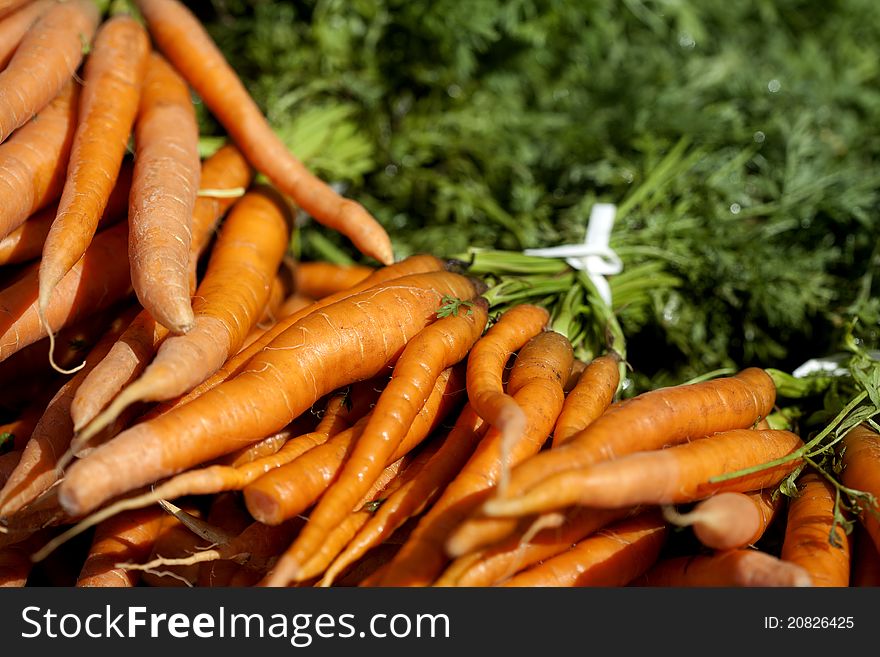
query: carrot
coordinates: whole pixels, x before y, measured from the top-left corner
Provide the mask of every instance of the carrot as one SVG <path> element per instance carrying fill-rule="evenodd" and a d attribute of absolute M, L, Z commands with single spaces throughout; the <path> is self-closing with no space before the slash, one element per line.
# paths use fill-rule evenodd
<path fill-rule="evenodd" d="M 69 410 L 74 393 L 89 369 L 102 359 L 134 314 L 134 308 L 120 317 L 91 351 L 86 360 L 85 368 L 63 385 L 47 406 L 25 447 L 21 461 L 0 492 L 0 517 L 8 517 L 57 481 L 62 475 L 57 469 L 58 460 L 71 440 L 73 431 Z"/>
<path fill-rule="evenodd" d="M 468 397 L 475 411 L 491 425 L 499 428 L 502 433 L 502 449 L 506 452 L 510 443 L 522 435 L 526 421 L 523 410 L 503 388 L 503 373 L 510 356 L 541 331 L 549 320 L 549 314 L 544 308 L 522 303 L 505 312 L 501 317 L 477 343 L 469 354 L 467 374 Z M 503 485 L 507 483 L 505 474 Z"/>
<path fill-rule="evenodd" d="M 488 318 L 488 302 L 481 297 L 473 303 L 446 310 L 447 314 L 422 330 L 406 345 L 392 372 L 391 380 L 381 395 L 362 433 L 334 483 L 321 498 L 296 542 L 286 554 L 285 561 L 293 579 L 298 568 L 312 558 L 330 531 L 345 517 L 381 472 L 391 454 L 397 449 L 413 420 L 427 400 L 437 378 L 443 371 L 464 359 L 482 333 Z"/>
<path fill-rule="evenodd" d="M 25 587 L 32 570 L 33 564 L 30 559 L 30 553 L 42 538 L 42 534 L 33 534 L 23 541 L 4 547 L 0 547 L 0 588 L 18 588 Z"/>
<path fill-rule="evenodd" d="M 514 470 L 506 496 L 516 496 L 536 483 L 560 471 L 582 467 L 635 452 L 654 450 L 707 436 L 720 431 L 750 427 L 771 412 L 775 399 L 775 386 L 771 378 L 760 368 L 747 368 L 733 376 L 687 385 L 669 387 L 647 392 L 627 400 L 613 404 L 598 418 L 565 444 L 537 455 Z"/>
<path fill-rule="evenodd" d="M 0 441 L 0 455 L 6 449 L 10 450 L 23 448 L 33 431 L 48 402 L 54 394 L 54 390 L 48 397 L 43 396 L 23 409 L 19 417 L 10 422 L 0 425 Z"/>
<path fill-rule="evenodd" d="M 393 255 L 390 239 L 381 225 L 358 203 L 341 197 L 329 186 L 311 173 L 288 150 L 273 131 L 242 83 L 198 20 L 185 6 L 175 0 L 138 0 L 137 5 L 146 20 L 154 41 L 200 96 L 207 107 L 258 170 L 267 176 L 278 189 L 289 196 L 305 211 L 321 223 L 347 236 L 360 251 L 386 265 L 393 263 Z"/>
<path fill-rule="evenodd" d="M 447 271 L 398 278 L 384 286 L 345 299 L 297 321 L 250 361 L 240 375 L 170 412 L 132 427 L 72 466 L 61 486 L 62 506 L 74 515 L 90 511 L 110 497 L 232 451 L 277 431 L 325 394 L 353 382 L 373 377 L 395 359 L 408 340 L 431 321 L 444 295 L 471 298 L 478 292 L 475 281 Z M 129 445 L 139 445 L 134 452 Z"/>
<path fill-rule="evenodd" d="M 615 353 L 596 359 L 583 369 L 574 387 L 567 394 L 554 429 L 552 447 L 557 448 L 600 416 L 611 402 L 619 382 L 619 358 Z M 453 531 L 446 545 L 449 555 L 455 557 L 500 540 L 515 530 L 518 521 L 514 518 L 489 518 L 477 516 L 466 520 Z"/>
<path fill-rule="evenodd" d="M 619 368 L 620 358 L 616 353 L 595 358 L 580 376 L 576 385 L 567 395 L 553 432 L 552 447 L 557 447 L 567 442 L 602 414 L 611 403 L 619 383 Z"/>
<path fill-rule="evenodd" d="M 566 551 L 574 544 L 612 522 L 622 519 L 632 512 L 628 509 L 593 509 L 581 507 L 573 507 L 562 514 L 548 514 L 535 521 L 524 519 L 510 536 L 486 548 L 465 554 L 455 559 L 435 582 L 435 586 L 493 586 L 507 579 L 520 571 L 542 562 Z"/>
<path fill-rule="evenodd" d="M 70 159 L 56 218 L 46 238 L 40 265 L 38 306 L 42 315 L 46 311 L 54 288 L 80 258 L 92 240 L 119 173 L 135 118 L 150 48 L 149 38 L 144 28 L 132 17 L 117 14 L 104 22 L 98 30 L 94 45 L 85 64 L 84 82 L 79 101 L 78 123 L 70 151 Z"/>
<path fill-rule="evenodd" d="M 160 325 L 146 309 L 135 320 L 113 347 L 104 361 L 96 367 L 78 390 L 71 409 L 76 431 L 80 431 L 110 402 L 123 387 L 135 379 L 146 367 L 168 334 L 168 329 Z M 214 190 L 224 190 L 248 184 L 252 176 L 251 171 L 239 152 L 234 146 L 226 145 L 203 162 L 200 178 L 203 185 L 208 185 Z M 193 213 L 193 236 L 190 255 L 191 281 L 195 281 L 195 268 L 199 253 L 204 249 L 215 226 L 235 199 L 222 196 L 200 196 L 196 201 Z M 128 168 L 128 185 L 130 189 L 131 172 Z M 113 205 L 115 191 L 107 207 Z"/>
<path fill-rule="evenodd" d="M 251 328 L 247 336 L 243 341 L 239 349 L 251 343 L 261 335 L 267 329 L 276 323 L 279 318 L 278 312 L 288 295 L 289 291 L 285 278 L 280 271 L 274 277 L 271 282 L 267 299 L 260 311 L 259 317 L 253 328 Z"/>
<path fill-rule="evenodd" d="M 232 376 L 239 374 L 250 360 L 273 340 L 295 323 L 313 312 L 354 295 L 402 276 L 444 270 L 444 261 L 429 255 L 414 255 L 398 263 L 381 268 L 361 283 L 350 290 L 326 297 L 285 317 L 248 347 L 229 360 L 220 370 L 190 392 L 174 401 L 160 404 L 143 419 L 151 419 L 191 401 L 225 381 Z"/>
<path fill-rule="evenodd" d="M 441 447 L 433 453 L 426 450 L 411 466 L 418 469 L 413 476 L 385 500 L 350 543 L 328 568 L 321 582 L 320 586 L 329 586 L 343 571 L 365 555 L 369 550 L 379 545 L 410 518 L 416 516 L 431 505 L 463 466 L 488 428 L 468 403 L 461 412 L 455 424 L 445 438 Z"/>
<path fill-rule="evenodd" d="M 799 565 L 787 562 L 764 552 L 746 548 L 716 552 L 710 555 L 686 556 L 664 559 L 658 562 L 645 574 L 631 582 L 631 586 L 702 587 L 804 587 L 812 585 L 810 575 Z"/>
<path fill-rule="evenodd" d="M 54 4 L 54 0 L 38 0 L 30 2 L 24 6 L 9 13 L 2 13 L 3 18 L 0 24 L 0 71 L 7 66 L 15 51 L 24 36 L 35 22 Z"/>
<path fill-rule="evenodd" d="M 85 255 L 59 285 L 46 314 L 49 330 L 55 332 L 107 307 L 124 297 L 130 289 L 128 260 L 124 257 L 128 226 L 122 223 L 111 227 L 96 236 Z M 47 336 L 47 327 L 40 322 L 36 304 L 38 268 L 32 264 L 17 282 L 0 292 L 0 362 L 17 351 Z"/>
<path fill-rule="evenodd" d="M 302 512 L 318 499 L 339 477 L 343 465 L 352 453 L 375 412 L 373 410 L 352 427 L 286 465 L 269 472 L 244 488 L 245 502 L 249 511 L 254 518 L 266 524 L 277 524 Z M 389 465 L 414 448 L 448 415 L 461 396 L 462 373 L 457 368 L 450 368 L 442 373 L 435 381 L 427 400 L 413 420 L 405 436 L 393 453 L 385 457 L 383 466 Z M 354 502 L 349 508 L 349 513 L 354 506 Z"/>
<path fill-rule="evenodd" d="M 97 6 L 90 0 L 68 0 L 56 3 L 41 16 L 24 35 L 7 67 L 0 74 L 0 142 L 4 141 L 17 129 L 23 126 L 60 94 L 64 86 L 70 82 L 84 55 L 84 44 L 90 43 L 99 23 L 100 18 Z M 0 230 L 3 235 L 8 231 Z"/>
<path fill-rule="evenodd" d="M 4 18 L 26 5 L 30 4 L 33 0 L 0 0 L 0 18 Z"/>
<path fill-rule="evenodd" d="M 875 587 L 880 586 L 880 555 L 872 540 L 863 527 L 857 525 L 854 530 L 855 536 L 853 550 L 854 554 L 851 572 L 851 579 L 850 586 L 859 587 Z"/>
<path fill-rule="evenodd" d="M 843 439 L 843 443 L 841 482 L 848 488 L 870 494 L 874 498 L 863 503 L 863 507 L 859 515 L 861 522 L 873 540 L 876 549 L 880 550 L 880 436 L 867 425 L 861 423 L 849 431 Z"/>
<path fill-rule="evenodd" d="M 16 449 L 0 454 L 0 487 L 5 486 L 11 474 L 17 466 L 20 461 L 22 453 L 22 449 Z M 0 433 L 0 437 L 4 434 Z"/>
<path fill-rule="evenodd" d="M 208 542 L 190 529 L 180 518 L 185 517 L 197 522 L 205 515 L 201 508 L 196 505 L 194 501 L 189 501 L 176 513 L 170 513 L 168 507 L 163 511 L 164 515 L 147 559 L 157 560 L 181 558 L 207 546 Z M 192 564 L 170 565 L 162 570 L 145 569 L 140 574 L 139 585 L 162 587 L 190 587 L 198 578 L 198 566 Z M 126 567 L 127 561 L 117 561 L 112 564 L 114 569 L 124 572 L 134 570 Z M 129 577 L 137 577 L 137 574 L 130 574 Z"/>
<path fill-rule="evenodd" d="M 775 486 L 799 465 L 800 458 L 758 472 L 715 483 L 709 481 L 714 477 L 786 456 L 802 445 L 800 438 L 790 431 L 739 429 L 720 433 L 691 443 L 660 450 L 636 453 L 583 468 L 571 469 L 551 476 L 514 498 L 495 498 L 487 501 L 481 509 L 488 515 L 519 515 L 544 512 L 575 505 L 603 508 L 617 508 L 641 504 L 670 504 L 696 501 L 724 491 L 746 492 Z"/>
<path fill-rule="evenodd" d="M 505 455 L 501 449 L 502 433 L 496 428 L 491 428 L 468 461 L 420 522 L 410 538 L 395 558 L 385 577 L 379 582 L 383 586 L 403 586 L 428 585 L 440 572 L 447 561 L 444 544 L 452 530 L 491 494 L 505 468 L 524 460 L 538 451 L 546 440 L 556 421 L 564 400 L 563 385 L 568 377 L 573 360 L 572 347 L 566 338 L 552 331 L 545 331 L 532 338 L 519 352 L 510 375 L 508 390 L 514 400 L 526 413 L 525 432 Z"/>
<path fill-rule="evenodd" d="M 784 538 L 780 556 L 785 561 L 802 566 L 809 574 L 814 586 L 844 587 L 849 585 L 851 553 L 849 537 L 842 526 L 835 521 L 835 489 L 817 472 L 806 472 L 798 478 L 798 495 L 790 501 Z"/>
<path fill-rule="evenodd" d="M 656 562 L 667 536 L 667 528 L 659 513 L 649 512 L 636 517 L 619 521 L 580 541 L 569 550 L 551 558 L 502 582 L 503 587 L 546 587 L 575 586 L 579 587 L 596 586 L 608 587 L 623 586 L 643 574 Z"/>
<path fill-rule="evenodd" d="M 26 125 L 0 146 L 0 238 L 5 237 L 23 223 L 36 211 L 58 198 L 64 182 L 64 176 L 76 125 L 79 90 L 77 85 L 70 83 L 63 87 L 59 94 Z"/>
<path fill-rule="evenodd" d="M 114 565 L 120 561 L 141 560 L 147 558 L 152 550 L 160 528 L 166 516 L 165 512 L 158 506 L 132 511 L 121 514 L 102 523 L 96 529 L 89 552 L 76 581 L 76 587 L 131 587 L 137 585 L 139 573 L 118 568 Z"/>
<path fill-rule="evenodd" d="M 395 482 L 399 485 L 401 473 L 406 469 L 408 458 L 405 455 L 384 469 L 355 507 L 329 532 L 319 548 L 300 569 L 291 556 L 293 547 L 297 541 L 282 554 L 272 571 L 265 580 L 265 586 L 284 586 L 291 582 L 304 582 L 320 576 L 370 518 L 369 504 L 388 494 L 388 489 L 393 489 Z"/>
<path fill-rule="evenodd" d="M 135 129 L 135 164 L 129 208 L 129 254 L 132 284 L 141 304 L 162 325 L 179 335 L 192 328 L 194 320 L 189 291 L 189 266 L 193 212 L 200 179 L 200 162 L 198 152 L 198 126 L 188 87 L 175 70 L 158 54 L 152 52 L 143 83 Z"/>
<path fill-rule="evenodd" d="M 222 228 L 211 256 L 205 277 L 197 291 L 193 306 L 195 316 L 194 325 L 185 335 L 168 337 L 160 346 L 155 357 L 138 379 L 123 389 L 108 407 L 91 421 L 78 437 L 84 442 L 115 419 L 123 409 L 136 402 L 164 401 L 188 392 L 219 369 L 231 354 L 235 353 L 258 318 L 258 314 L 268 299 L 272 280 L 286 249 L 291 221 L 285 207 L 268 188 L 251 191 L 234 205 Z"/>
<path fill-rule="evenodd" d="M 302 296 L 294 292 L 284 300 L 278 309 L 277 314 L 278 318 L 285 318 L 302 309 L 310 306 L 316 302 L 314 298 Z"/>
<path fill-rule="evenodd" d="M 730 491 L 720 493 L 700 502 L 688 513 L 680 514 L 670 507 L 663 507 L 664 516 L 668 522 L 677 526 L 691 526 L 695 535 L 704 546 L 718 550 L 734 549 L 748 546 L 758 541 L 775 516 L 780 506 L 781 497 L 776 490 L 767 490 L 748 494 Z"/>
<path fill-rule="evenodd" d="M 219 221 L 238 198 L 229 192 L 244 191 L 249 185 L 253 177 L 253 172 L 241 152 L 233 144 L 225 144 L 201 164 L 200 187 L 193 212 L 191 249 L 189 258 L 191 289 L 195 289 L 196 270 L 200 254 L 204 251 Z"/>
<path fill-rule="evenodd" d="M 235 493 L 229 492 L 218 495 L 213 498 L 206 518 L 207 522 L 226 534 L 232 536 L 237 536 L 251 524 L 252 520 L 241 502 L 240 496 Z M 199 565 L 198 572 L 197 586 L 229 586 L 240 569 L 239 565 L 230 561 L 211 561 Z M 261 576 L 255 573 L 252 581 L 247 585 L 253 585 Z"/>
<path fill-rule="evenodd" d="M 360 265 L 339 265 L 329 262 L 313 261 L 311 262 L 297 262 L 294 272 L 294 290 L 298 294 L 317 299 L 348 289 L 362 281 L 375 270 L 371 267 Z"/>
<path fill-rule="evenodd" d="M 0 240 L 0 265 L 16 264 L 29 261 L 40 257 L 46 238 L 55 219 L 58 207 L 56 202 L 35 213 L 16 229 Z M 132 167 L 123 163 L 116 185 L 111 193 L 103 214 L 98 223 L 98 231 L 126 218 L 128 195 L 130 188 Z"/>

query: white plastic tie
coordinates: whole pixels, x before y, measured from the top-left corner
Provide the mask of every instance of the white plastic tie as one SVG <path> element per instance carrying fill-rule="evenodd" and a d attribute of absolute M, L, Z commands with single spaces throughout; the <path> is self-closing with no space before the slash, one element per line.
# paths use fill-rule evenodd
<path fill-rule="evenodd" d="M 841 364 L 845 363 L 853 354 L 846 352 L 841 352 L 824 357 L 810 359 L 791 372 L 795 378 L 801 378 L 818 373 L 823 373 L 827 375 L 836 377 L 848 375 L 849 369 Z M 867 353 L 871 358 L 880 359 L 880 351 L 873 350 Z"/>
<path fill-rule="evenodd" d="M 525 255 L 552 258 L 564 258 L 569 266 L 587 273 L 604 301 L 610 306 L 612 301 L 610 285 L 605 277 L 618 274 L 623 270 L 623 262 L 609 245 L 611 233 L 616 215 L 616 205 L 611 203 L 595 203 L 590 213 L 584 242 L 580 244 L 573 244 L 544 248 L 523 250 Z"/>

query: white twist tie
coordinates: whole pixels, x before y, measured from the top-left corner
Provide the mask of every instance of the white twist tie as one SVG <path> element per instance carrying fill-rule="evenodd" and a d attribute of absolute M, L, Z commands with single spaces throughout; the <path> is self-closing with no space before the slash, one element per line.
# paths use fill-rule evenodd
<path fill-rule="evenodd" d="M 623 262 L 609 245 L 610 237 L 616 214 L 616 205 L 611 203 L 596 203 L 592 208 L 588 222 L 584 243 L 536 249 L 527 249 L 522 252 L 526 255 L 551 258 L 564 258 L 569 266 L 587 273 L 604 301 L 610 306 L 612 301 L 610 286 L 605 277 L 618 274 L 623 270 Z"/>

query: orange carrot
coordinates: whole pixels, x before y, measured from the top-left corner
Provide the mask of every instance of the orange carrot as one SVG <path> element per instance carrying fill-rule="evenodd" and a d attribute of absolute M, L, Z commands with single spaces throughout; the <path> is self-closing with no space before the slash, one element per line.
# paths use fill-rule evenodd
<path fill-rule="evenodd" d="M 606 412 L 560 447 L 546 451 L 525 462 L 514 471 L 506 495 L 515 496 L 556 472 L 582 467 L 635 452 L 654 450 L 707 436 L 720 431 L 751 427 L 772 410 L 776 391 L 772 379 L 760 368 L 748 368 L 735 375 L 694 384 L 670 387 L 651 391 L 612 405 Z"/>
<path fill-rule="evenodd" d="M 308 297 L 319 299 L 332 294 L 346 290 L 362 281 L 375 270 L 371 267 L 360 265 L 339 265 L 329 262 L 313 261 L 311 262 L 297 262 L 294 272 L 294 289 L 296 293 Z"/>
<path fill-rule="evenodd" d="M 98 30 L 94 45 L 85 63 L 84 82 L 79 102 L 78 123 L 70 151 L 70 159 L 56 218 L 46 238 L 39 273 L 39 308 L 44 314 L 55 287 L 81 257 L 92 240 L 119 174 L 136 114 L 150 48 L 149 37 L 141 24 L 129 16 L 116 15 L 104 22 Z"/>
<path fill-rule="evenodd" d="M 686 444 L 655 451 L 639 452 L 583 468 L 570 469 L 551 476 L 514 498 L 495 498 L 487 501 L 481 509 L 488 515 L 520 515 L 544 512 L 576 505 L 604 508 L 617 508 L 643 504 L 670 504 L 696 501 L 724 491 L 747 492 L 775 486 L 799 465 L 801 459 L 795 459 L 777 466 L 715 483 L 709 481 L 714 477 L 758 465 L 790 454 L 803 445 L 801 439 L 791 431 L 738 429 L 720 433 Z"/>
<path fill-rule="evenodd" d="M 435 586 L 493 586 L 529 567 L 547 560 L 570 549 L 574 544 L 609 524 L 631 514 L 631 509 L 593 509 L 581 507 L 573 507 L 564 513 L 541 516 L 539 520 L 523 519 L 510 536 L 486 548 L 465 554 L 455 559 L 435 582 Z"/>
<path fill-rule="evenodd" d="M 309 521 L 285 556 L 285 564 L 294 578 L 298 567 L 313 557 L 331 530 L 349 514 L 359 498 L 365 494 L 399 445 L 419 410 L 426 402 L 437 379 L 443 371 L 463 360 L 482 333 L 488 318 L 488 302 L 481 297 L 471 304 L 459 306 L 418 333 L 405 347 L 393 370 L 390 381 L 381 395 L 363 431 L 336 480 L 322 497 L 310 515 Z"/>
<path fill-rule="evenodd" d="M 58 207 L 56 202 L 34 213 L 23 224 L 0 240 L 0 265 L 15 264 L 29 261 L 40 257 L 46 238 L 55 219 Z M 130 188 L 132 167 L 123 163 L 117 182 L 108 200 L 105 210 L 98 223 L 98 231 L 126 218 L 128 195 Z"/>
<path fill-rule="evenodd" d="M 615 353 L 597 358 L 589 366 L 585 365 L 573 389 L 567 394 L 554 429 L 552 446 L 556 449 L 600 416 L 610 404 L 618 386 L 619 376 L 619 358 Z M 501 540 L 515 530 L 518 520 L 514 518 L 489 518 L 477 516 L 464 521 L 452 534 L 447 542 L 447 550 L 450 556 L 456 557 Z"/>
<path fill-rule="evenodd" d="M 350 455 L 371 419 L 372 411 L 352 427 L 286 465 L 269 472 L 244 488 L 245 502 L 249 511 L 254 518 L 266 524 L 277 524 L 302 512 L 318 499 L 339 476 L 344 462 Z M 461 397 L 462 373 L 456 368 L 450 368 L 442 373 L 436 380 L 427 400 L 413 420 L 405 436 L 393 453 L 386 458 L 383 465 L 389 465 L 413 449 L 446 417 Z"/>
<path fill-rule="evenodd" d="M 252 522 L 239 496 L 235 493 L 223 493 L 213 498 L 206 519 L 208 523 L 230 536 L 236 536 L 243 532 Z M 231 586 L 231 580 L 238 574 L 241 567 L 233 561 L 211 561 L 199 565 L 197 586 Z M 254 577 L 247 585 L 254 585 L 260 578 L 259 573 L 254 573 Z"/>
<path fill-rule="evenodd" d="M 64 182 L 64 176 L 76 125 L 79 90 L 77 85 L 69 82 L 61 91 L 33 120 L 19 130 L 7 141 L 0 145 L 0 238 L 5 237 L 23 223 L 36 211 L 58 198 Z"/>
<path fill-rule="evenodd" d="M 285 318 L 302 309 L 311 306 L 316 300 L 313 298 L 303 296 L 296 293 L 293 293 L 284 300 L 277 312 L 277 316 L 280 318 Z"/>
<path fill-rule="evenodd" d="M 131 587 L 138 584 L 138 571 L 129 571 L 116 567 L 116 563 L 123 561 L 139 561 L 149 557 L 166 514 L 159 506 L 149 508 L 131 511 L 121 514 L 102 523 L 97 527 L 90 549 L 76 582 L 76 587 Z"/>
<path fill-rule="evenodd" d="M 329 587 L 339 574 L 365 555 L 369 550 L 380 544 L 410 518 L 416 516 L 431 505 L 463 466 L 488 428 L 468 404 L 461 412 L 456 422 L 436 452 L 424 451 L 411 467 L 420 468 L 383 503 L 345 549 L 328 568 L 320 585 Z"/>
<path fill-rule="evenodd" d="M 192 327 L 194 320 L 190 299 L 189 283 L 192 219 L 200 178 L 200 164 L 198 152 L 198 127 L 189 89 L 174 69 L 158 54 L 152 52 L 143 84 L 135 130 L 135 164 L 129 208 L 129 254 L 132 284 L 141 304 L 161 324 L 175 334 L 185 333 Z"/>
<path fill-rule="evenodd" d="M 207 246 L 219 220 L 236 201 L 238 197 L 228 193 L 247 188 L 253 177 L 253 171 L 239 150 L 233 144 L 225 144 L 202 163 L 200 178 L 200 188 L 193 210 L 191 249 L 189 257 L 191 289 L 195 289 L 196 269 L 200 255 Z"/>
<path fill-rule="evenodd" d="M 259 171 L 266 175 L 277 188 L 291 197 L 305 211 L 321 223 L 347 236 L 361 252 L 387 265 L 393 262 L 391 242 L 383 227 L 358 203 L 341 197 L 329 186 L 311 173 L 292 155 L 273 131 L 242 83 L 198 20 L 185 6 L 175 0 L 138 0 L 137 5 L 146 20 L 154 41 L 200 96 L 208 108 Z"/>
<path fill-rule="evenodd" d="M 755 543 L 761 537 L 779 509 L 782 496 L 775 489 L 748 494 L 730 491 L 720 493 L 700 502 L 689 513 L 679 514 L 669 507 L 664 507 L 664 516 L 669 523 L 679 526 L 691 526 L 695 535 L 704 546 L 718 550 L 742 548 Z"/>
<path fill-rule="evenodd" d="M 880 436 L 867 425 L 860 424 L 849 431 L 843 439 L 843 445 L 841 482 L 848 488 L 868 493 L 873 496 L 873 505 L 869 502 L 863 502 L 860 517 L 861 522 L 873 540 L 876 549 L 880 550 Z"/>
<path fill-rule="evenodd" d="M 252 443 L 282 428 L 326 394 L 351 383 L 373 377 L 389 365 L 414 335 L 431 322 L 443 296 L 471 298 L 479 292 L 475 281 L 449 272 L 435 272 L 394 279 L 384 286 L 355 295 L 310 314 L 291 326 L 256 355 L 239 375 L 173 411 L 135 425 L 72 466 L 61 485 L 60 499 L 63 507 L 73 515 L 86 513 L 111 497 Z"/>
<path fill-rule="evenodd" d="M 505 468 L 524 460 L 538 451 L 546 440 L 556 421 L 564 400 L 563 385 L 567 379 L 573 362 L 572 348 L 567 339 L 551 330 L 538 334 L 521 349 L 514 363 L 507 389 L 516 403 L 526 411 L 525 432 L 506 454 L 501 451 L 502 433 L 496 428 L 490 429 L 469 460 L 420 522 L 393 562 L 380 584 L 384 586 L 414 586 L 430 584 L 441 571 L 447 560 L 444 544 L 452 530 L 491 494 Z"/>
<path fill-rule="evenodd" d="M 467 382 L 469 400 L 476 412 L 491 425 L 497 427 L 502 433 L 502 450 L 506 451 L 509 445 L 523 434 L 526 421 L 524 411 L 503 388 L 503 373 L 510 356 L 540 332 L 549 320 L 549 313 L 543 308 L 523 303 L 505 312 L 501 317 L 474 346 L 468 357 Z M 506 486 L 506 473 L 502 483 Z"/>
<path fill-rule="evenodd" d="M 163 401 L 188 392 L 219 369 L 231 354 L 235 353 L 258 318 L 258 314 L 268 299 L 272 280 L 285 252 L 292 218 L 286 214 L 286 206 L 267 188 L 252 190 L 234 205 L 213 249 L 206 274 L 196 293 L 193 306 L 195 316 L 194 325 L 185 335 L 168 337 L 160 346 L 155 357 L 138 379 L 123 389 L 108 407 L 91 421 L 78 437 L 84 442 L 113 421 L 127 406 L 139 401 Z"/>
<path fill-rule="evenodd" d="M 568 394 L 553 432 L 552 447 L 557 447 L 567 442 L 601 415 L 611 403 L 618 387 L 620 357 L 615 353 L 595 358 L 580 376 L 576 385 Z"/>
<path fill-rule="evenodd" d="M 500 585 L 508 587 L 556 587 L 565 586 L 588 587 L 611 587 L 624 586 L 647 571 L 657 560 L 666 538 L 667 528 L 659 513 L 649 512 L 636 517 L 619 521 L 580 541 L 570 549 L 512 577 Z"/>
<path fill-rule="evenodd" d="M 25 447 L 21 461 L 0 492 L 0 517 L 8 517 L 60 479 L 61 473 L 56 469 L 59 459 L 72 437 L 73 431 L 69 410 L 73 395 L 88 370 L 103 358 L 115 340 L 132 318 L 134 309 L 118 318 L 87 357 L 85 368 L 67 382 L 52 399 L 41 417 Z"/>
<path fill-rule="evenodd" d="M 767 553 L 751 549 L 724 550 L 710 555 L 674 557 L 659 561 L 645 574 L 630 583 L 634 586 L 699 587 L 807 587 L 812 585 L 810 576 L 801 566 L 781 560 Z"/>
<path fill-rule="evenodd" d="M 350 290 L 326 297 L 285 317 L 265 332 L 263 336 L 234 356 L 217 372 L 189 393 L 173 401 L 159 405 L 143 419 L 152 419 L 191 401 L 225 381 L 241 372 L 249 361 L 273 340 L 295 323 L 313 312 L 378 285 L 382 285 L 395 278 L 409 275 L 444 270 L 444 261 L 429 255 L 414 255 L 398 263 L 381 268 L 361 283 Z"/>
<path fill-rule="evenodd" d="M 851 581 L 850 586 L 859 587 L 880 587 L 880 555 L 872 540 L 863 527 L 857 525 L 854 530 L 855 536 L 853 550 L 854 554 L 851 572 Z"/>
<path fill-rule="evenodd" d="M 802 566 L 809 574 L 814 586 L 845 587 L 850 583 L 850 539 L 841 525 L 835 523 L 835 488 L 816 472 L 806 472 L 798 478 L 798 496 L 792 499 L 789 504 L 785 534 L 780 556 L 785 561 Z"/>
<path fill-rule="evenodd" d="M 127 226 L 122 222 L 98 234 L 83 257 L 59 285 L 46 314 L 48 327 L 55 332 L 105 308 L 124 297 L 130 290 L 128 262 L 124 255 L 127 236 Z M 0 362 L 17 351 L 47 336 L 47 327 L 40 322 L 37 306 L 37 286 L 38 268 L 32 264 L 17 282 L 0 292 Z"/>
<path fill-rule="evenodd" d="M 6 67 L 23 37 L 35 22 L 51 7 L 55 4 L 53 0 L 37 0 L 9 13 L 3 13 L 3 18 L 0 24 L 0 70 Z"/>
<path fill-rule="evenodd" d="M 34 564 L 30 561 L 30 553 L 39 542 L 42 535 L 35 534 L 22 541 L 5 547 L 0 547 L 0 588 L 18 588 L 25 587 Z"/>
<path fill-rule="evenodd" d="M 389 494 L 389 489 L 393 489 L 396 482 L 399 486 L 401 475 L 408 464 L 408 456 L 404 456 L 386 467 L 354 508 L 329 532 L 319 548 L 307 562 L 300 568 L 291 559 L 292 546 L 283 553 L 265 581 L 265 586 L 281 586 L 293 582 L 304 582 L 320 576 L 370 518 L 372 513 L 369 509 L 369 504 Z"/>
<path fill-rule="evenodd" d="M 26 5 L 30 4 L 33 0 L 0 0 L 0 18 L 4 18 Z"/>
<path fill-rule="evenodd" d="M 98 8 L 92 0 L 68 0 L 64 2 L 57 2 L 36 21 L 23 37 L 7 67 L 0 74 L 0 142 L 5 141 L 14 131 L 27 123 L 58 95 L 64 86 L 70 82 L 84 55 L 84 44 L 90 43 L 100 20 Z M 1 235 L 7 232 L 0 230 Z"/>
<path fill-rule="evenodd" d="M 11 474 L 17 466 L 21 459 L 22 451 L 21 449 L 17 449 L 0 454 L 0 487 L 5 486 Z M 0 433 L 0 437 L 4 434 Z"/>

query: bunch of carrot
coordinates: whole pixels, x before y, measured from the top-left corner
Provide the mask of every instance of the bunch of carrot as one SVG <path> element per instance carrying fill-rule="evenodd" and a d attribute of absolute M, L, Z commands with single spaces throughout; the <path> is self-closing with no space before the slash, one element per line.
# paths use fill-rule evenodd
<path fill-rule="evenodd" d="M 490 308 L 485 284 L 433 255 L 416 255 L 394 263 L 387 235 L 365 210 L 313 176 L 282 146 L 196 19 L 176 0 L 136 0 L 140 21 L 120 12 L 104 20 L 91 0 L 32 0 L 0 17 L 0 158 L 0 287 L 0 374 L 14 417 L 0 429 L 0 582 L 116 586 L 184 584 L 206 586 L 755 586 L 845 585 L 878 583 L 880 440 L 868 418 L 842 440 L 843 484 L 808 466 L 799 435 L 766 423 L 776 401 L 775 381 L 761 368 L 620 399 L 622 358 L 613 350 L 581 362 L 569 336 L 551 328 L 548 310 L 525 302 Z M 378 267 L 289 262 L 292 203 L 348 236 Z M 201 162 L 190 91 L 195 91 L 226 128 L 232 142 Z M 835 501 L 844 486 L 866 500 L 854 538 Z M 39 68 L 39 85 L 24 83 Z M 134 162 L 125 157 L 133 134 Z M 256 184 L 255 171 L 272 184 Z"/>

